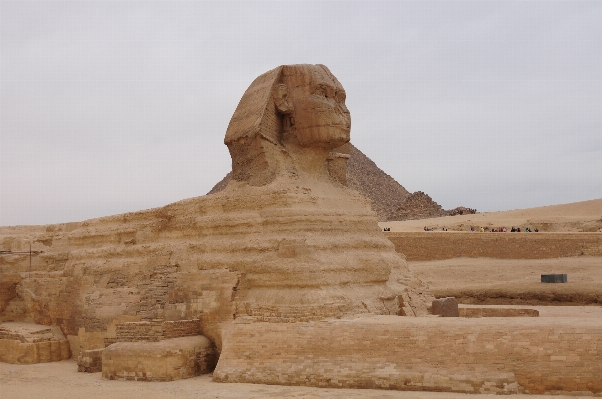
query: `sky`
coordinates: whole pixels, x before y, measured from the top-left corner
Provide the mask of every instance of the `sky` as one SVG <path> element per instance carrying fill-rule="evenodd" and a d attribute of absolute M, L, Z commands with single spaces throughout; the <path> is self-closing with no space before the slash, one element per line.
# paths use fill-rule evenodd
<path fill-rule="evenodd" d="M 461 205 L 483 211 L 518 209 L 602 198 L 602 1 L 548 1 L 250 2 L 92 2 L 0 2 L 0 225 L 44 224 L 70 222 L 150 208 L 205 194 L 231 170 L 229 153 L 223 141 L 227 126 L 240 98 L 255 77 L 282 64 L 326 64 L 345 88 L 352 121 L 351 142 L 409 191 L 424 191 L 447 210 Z"/>

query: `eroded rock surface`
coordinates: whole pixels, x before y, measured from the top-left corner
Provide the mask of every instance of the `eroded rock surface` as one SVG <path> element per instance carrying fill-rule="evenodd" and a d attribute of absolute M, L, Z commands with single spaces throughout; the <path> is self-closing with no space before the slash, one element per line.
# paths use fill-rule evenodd
<path fill-rule="evenodd" d="M 342 182 L 349 150 L 350 116 L 345 104 L 345 89 L 323 65 L 281 66 L 258 77 L 245 92 L 230 122 L 225 140 L 232 156 L 233 178 L 220 193 L 185 200 L 159 208 L 67 224 L 0 228 L 2 250 L 20 251 L 29 246 L 42 253 L 33 256 L 30 270 L 28 255 L 20 254 L 0 257 L 0 272 L 12 275 L 10 284 L 0 285 L 3 310 L 0 321 L 29 320 L 42 324 L 59 326 L 71 342 L 74 351 L 103 348 L 115 342 L 118 323 L 160 320 L 169 321 L 200 319 L 201 331 L 221 349 L 221 332 L 231 320 L 242 318 L 258 322 L 298 322 L 363 313 L 425 316 L 432 298 L 427 287 L 415 278 L 377 226 L 377 219 L 367 200 Z"/>

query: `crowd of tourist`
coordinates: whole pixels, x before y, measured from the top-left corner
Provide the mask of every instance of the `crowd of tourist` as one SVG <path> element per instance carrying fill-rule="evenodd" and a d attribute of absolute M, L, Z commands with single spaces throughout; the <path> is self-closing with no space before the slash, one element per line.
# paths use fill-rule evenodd
<path fill-rule="evenodd" d="M 498 227 L 494 228 L 484 227 L 477 227 L 471 226 L 469 231 L 474 232 L 508 232 L 507 227 Z M 539 232 L 538 228 L 524 227 L 526 228 L 521 229 L 521 227 L 513 227 L 508 231 L 513 232 Z M 434 228 L 430 227 L 424 226 L 424 231 L 434 231 Z M 448 231 L 447 227 L 442 227 L 441 231 Z M 384 231 L 387 231 L 386 227 Z"/>
<path fill-rule="evenodd" d="M 471 231 L 478 231 L 482 232 L 486 231 L 495 232 L 508 232 L 507 228 L 505 227 L 491 228 L 492 229 L 480 227 L 478 230 L 475 228 L 471 227 Z M 513 227 L 515 226 L 511 227 L 510 232 L 539 232 L 538 228 L 533 229 L 530 227 L 526 227 L 522 230 L 521 227 Z"/>
<path fill-rule="evenodd" d="M 475 227 L 471 226 L 469 231 L 474 232 L 504 232 L 502 233 L 509 232 L 539 232 L 539 228 L 523 227 L 525 228 L 517 227 L 513 227 L 509 230 L 505 227 L 487 228 L 489 227 Z M 428 232 L 435 231 L 435 229 L 431 227 L 424 226 L 423 230 Z M 390 227 L 386 227 L 382 230 L 386 232 L 391 232 Z M 442 227 L 441 231 L 448 231 L 447 227 Z M 602 227 L 597 231 L 602 233 Z"/>

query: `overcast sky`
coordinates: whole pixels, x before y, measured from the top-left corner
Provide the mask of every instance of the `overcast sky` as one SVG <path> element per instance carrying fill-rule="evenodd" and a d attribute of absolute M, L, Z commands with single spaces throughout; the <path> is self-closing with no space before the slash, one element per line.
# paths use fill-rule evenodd
<path fill-rule="evenodd" d="M 223 142 L 226 127 L 244 91 L 256 76 L 281 64 L 325 63 L 345 87 L 352 120 L 352 142 L 410 192 L 424 191 L 447 210 L 461 205 L 484 211 L 506 210 L 602 198 L 602 1 L 333 2 L 110 2 L 0 2 L 0 225 L 43 224 L 74 221 L 155 207 L 207 193 L 230 169 L 230 156 Z"/>

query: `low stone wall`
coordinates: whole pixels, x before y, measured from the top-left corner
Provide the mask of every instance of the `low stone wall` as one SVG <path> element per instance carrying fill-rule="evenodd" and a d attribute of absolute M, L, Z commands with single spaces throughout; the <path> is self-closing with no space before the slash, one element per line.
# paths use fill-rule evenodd
<path fill-rule="evenodd" d="M 408 261 L 424 261 L 448 259 L 460 257 L 483 257 L 505 259 L 540 259 L 579 256 L 602 256 L 602 234 L 598 233 L 492 233 L 450 232 L 395 232 L 384 234 L 395 246 L 397 252 L 403 253 Z"/>
<path fill-rule="evenodd" d="M 162 322 L 127 322 L 116 325 L 116 342 L 157 342 L 164 339 L 162 324 Z"/>
<path fill-rule="evenodd" d="M 215 381 L 310 386 L 509 394 L 522 392 L 535 394 L 556 391 L 602 392 L 602 323 L 598 320 L 575 320 L 531 318 L 417 318 L 386 316 L 375 316 L 356 319 L 301 323 L 233 323 L 223 336 L 223 349 L 214 376 Z"/>
<path fill-rule="evenodd" d="M 534 309 L 506 308 L 467 308 L 459 307 L 459 316 L 462 317 L 472 318 L 487 317 L 539 317 L 539 311 Z"/>
<path fill-rule="evenodd" d="M 65 360 L 71 358 L 69 343 L 67 340 L 55 341 L 46 341 L 30 343 L 28 342 L 21 342 L 18 340 L 0 339 L 0 362 L 25 364 L 29 364 L 51 362 Z"/>
<path fill-rule="evenodd" d="M 176 338 L 189 336 L 200 335 L 200 324 L 199 320 L 181 320 L 177 321 L 162 321 L 140 322 L 131 322 L 121 323 L 116 325 L 116 342 L 157 342 L 166 339 Z"/>
<path fill-rule="evenodd" d="M 28 364 L 50 362 L 69 359 L 71 355 L 69 342 L 58 327 L 54 326 L 48 326 L 31 323 L 15 322 L 0 323 L 0 362 Z"/>
<path fill-rule="evenodd" d="M 162 323 L 163 333 L 165 339 L 184 337 L 188 336 L 201 335 L 200 324 L 199 320 L 180 320 L 178 321 L 167 321 Z"/>
<path fill-rule="evenodd" d="M 216 356 L 213 345 L 209 339 L 203 336 L 192 336 L 164 340 L 159 342 L 118 342 L 104 349 L 102 356 L 102 378 L 107 379 L 135 380 L 144 381 L 169 381 L 192 377 L 209 372 L 214 368 Z"/>

